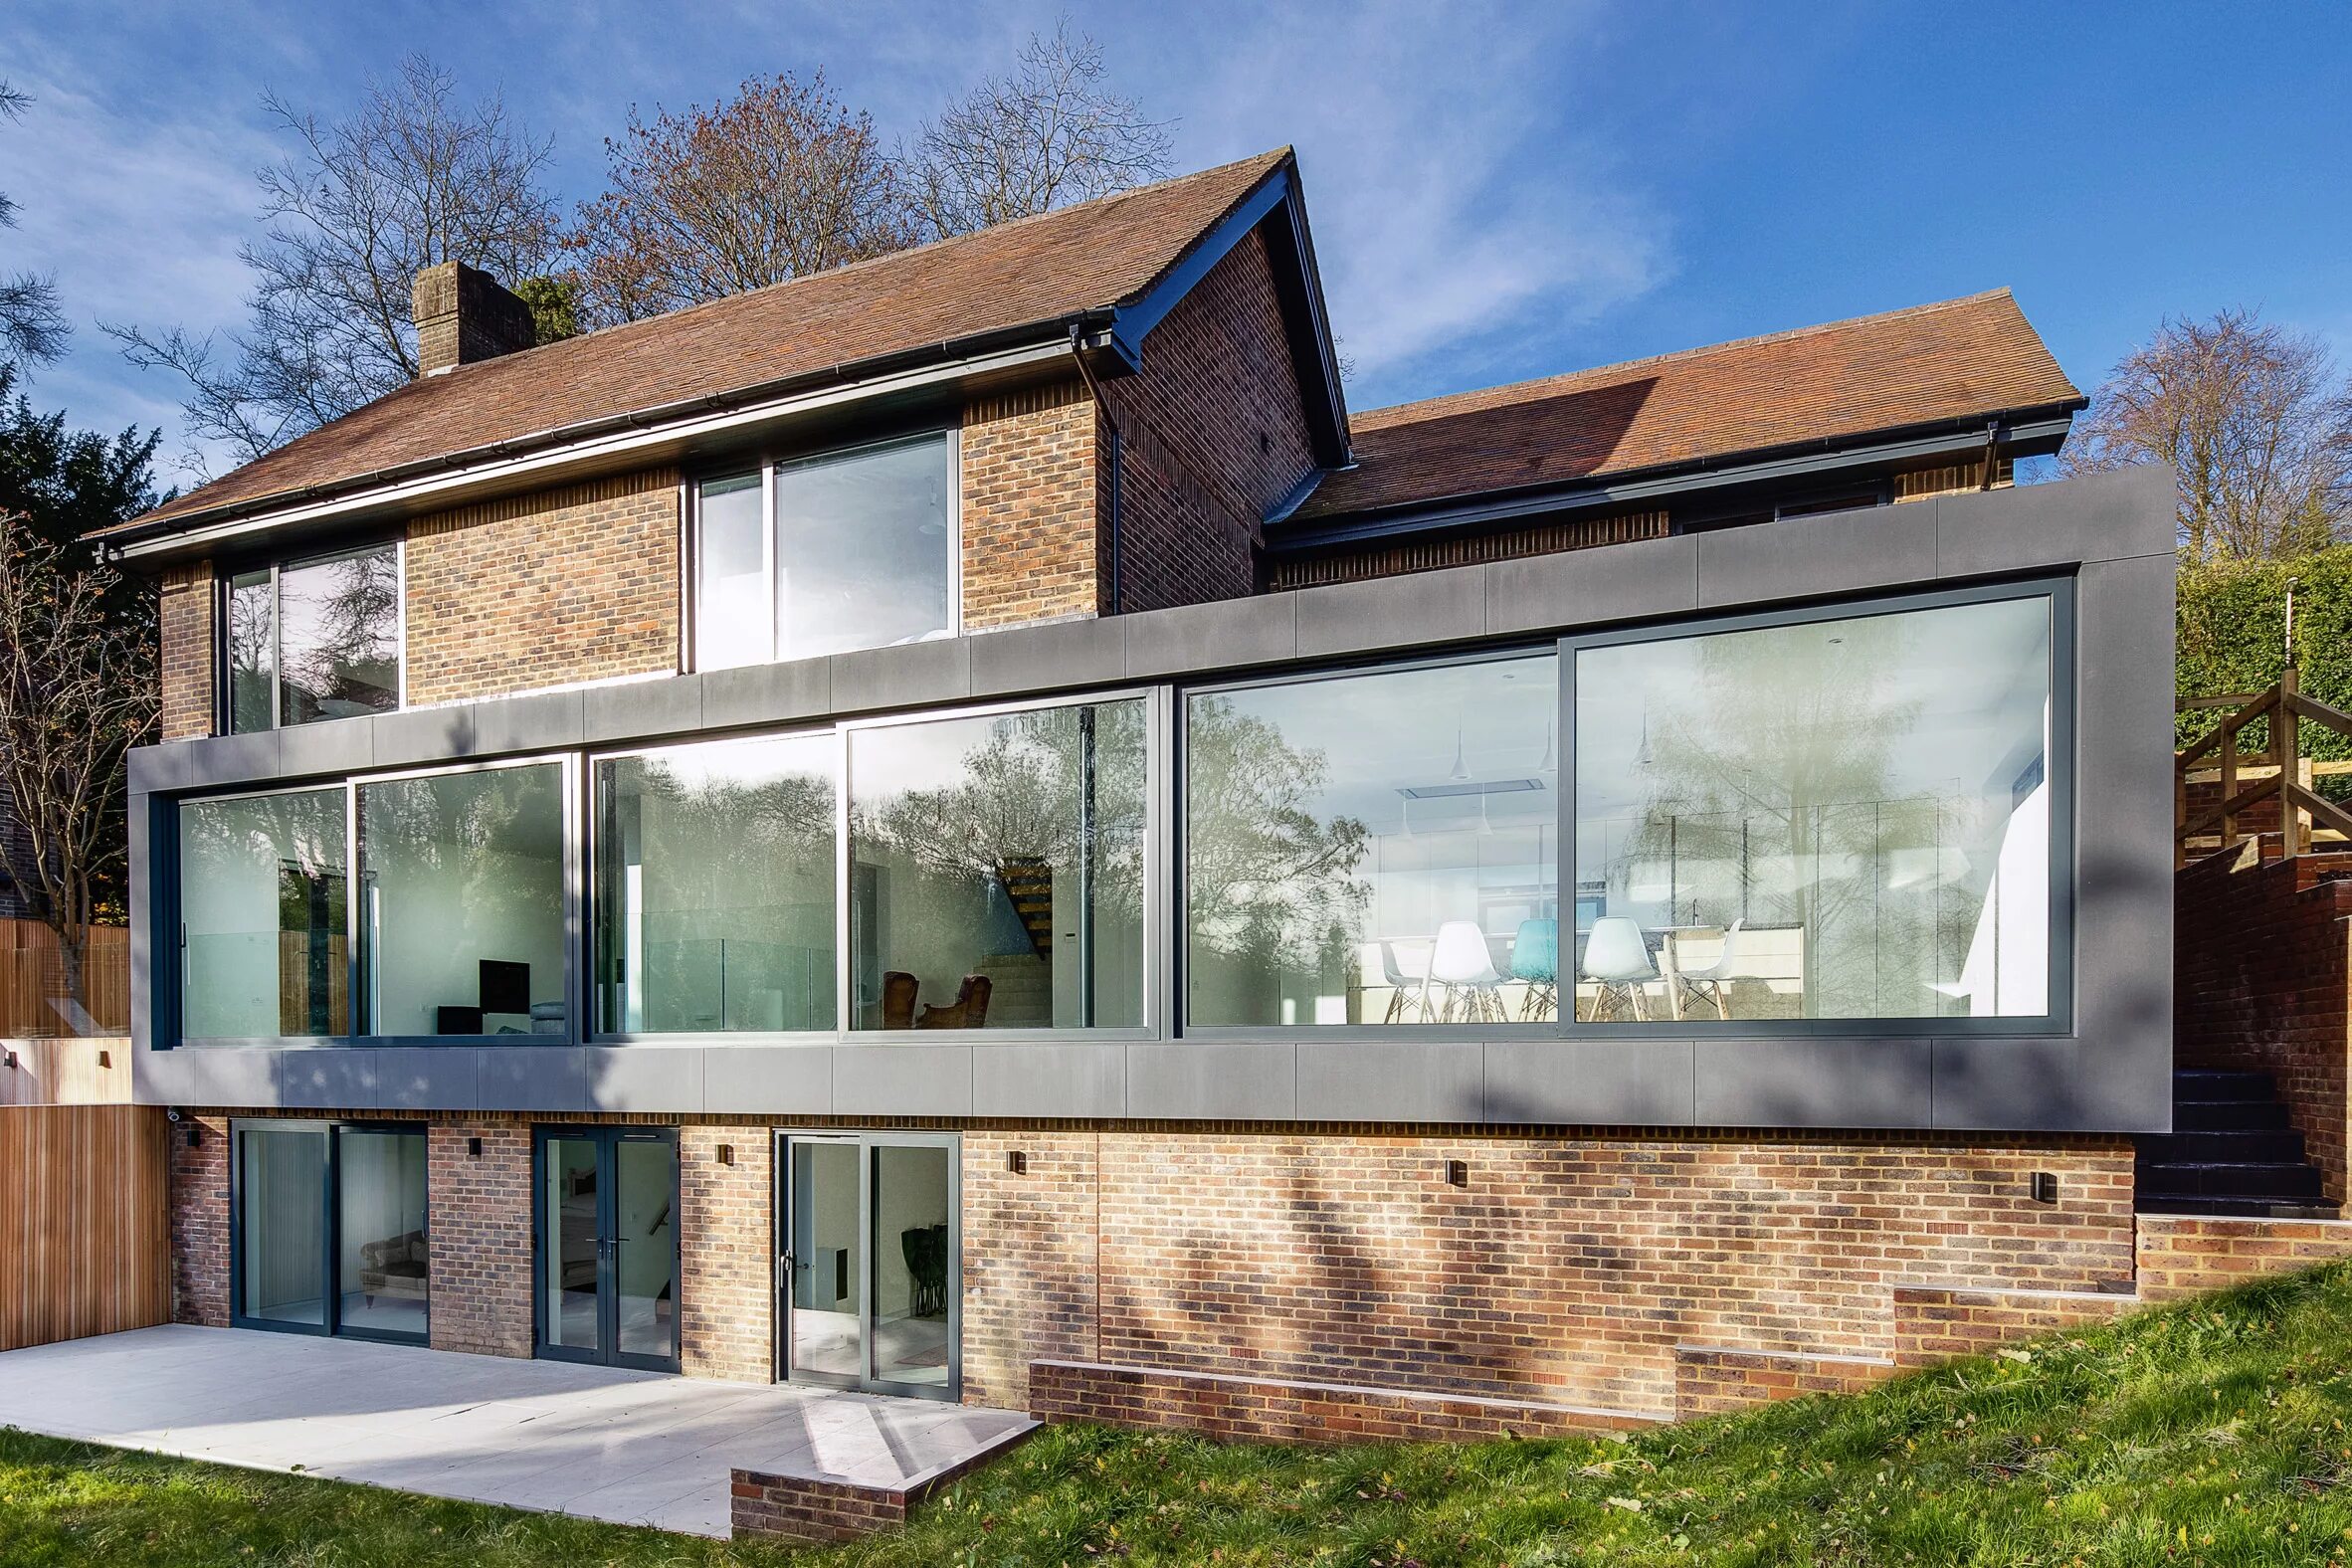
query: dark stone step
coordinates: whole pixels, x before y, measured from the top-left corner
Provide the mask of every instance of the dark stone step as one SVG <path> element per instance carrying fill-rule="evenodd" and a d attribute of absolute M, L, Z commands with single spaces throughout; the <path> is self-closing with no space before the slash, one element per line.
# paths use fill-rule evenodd
<path fill-rule="evenodd" d="M 2143 1135 L 2136 1140 L 2140 1165 L 2232 1163 L 2237 1164 L 2300 1164 L 2305 1162 L 2304 1138 L 2299 1131 L 2275 1129 L 2180 1129 L 2176 1115 L 2176 1130 L 2170 1134 Z"/>
<path fill-rule="evenodd" d="M 2338 1206 L 2326 1202 L 2307 1203 L 2257 1198 L 2236 1198 L 2142 1191 L 2138 1194 L 2134 1209 L 2141 1214 L 2164 1215 L 2335 1220 L 2338 1216 Z"/>
<path fill-rule="evenodd" d="M 2174 1073 L 2174 1100 L 2269 1100 L 2276 1097 L 2271 1075 L 2261 1072 L 2214 1070 L 2179 1070 Z"/>
<path fill-rule="evenodd" d="M 2227 1131 L 2283 1129 L 2289 1125 L 2286 1107 L 2274 1099 L 2265 1101 L 2248 1100 L 2176 1100 L 2174 1107 L 2174 1127 L 2176 1132 Z"/>
<path fill-rule="evenodd" d="M 2313 1200 L 2323 1196 L 2319 1171 L 2307 1164 L 2214 1163 L 2150 1163 L 2139 1166 L 2135 1184 L 2139 1190 L 2182 1195 L 2259 1199 Z"/>

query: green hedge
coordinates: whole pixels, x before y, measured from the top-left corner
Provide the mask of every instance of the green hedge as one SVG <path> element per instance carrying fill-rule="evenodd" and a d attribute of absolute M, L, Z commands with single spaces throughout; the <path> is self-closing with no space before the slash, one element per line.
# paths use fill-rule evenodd
<path fill-rule="evenodd" d="M 2182 697 L 2256 691 L 2278 681 L 2284 662 L 2283 632 L 2287 581 L 2295 578 L 2295 640 L 2302 692 L 2352 712 L 2352 545 L 2284 559 L 2182 566 L 2178 586 L 2176 686 Z M 2318 758 L 2352 758 L 2352 741 L 2306 721 L 2300 738 L 2305 754 Z M 2208 733 L 2221 715 L 2210 710 L 2180 715 L 2176 732 L 2183 743 Z M 2250 746 L 2262 741 L 2258 730 L 2249 733 Z"/>

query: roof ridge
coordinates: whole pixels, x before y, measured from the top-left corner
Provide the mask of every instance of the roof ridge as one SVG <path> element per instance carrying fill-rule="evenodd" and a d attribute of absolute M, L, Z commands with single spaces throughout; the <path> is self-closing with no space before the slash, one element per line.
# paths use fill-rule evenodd
<path fill-rule="evenodd" d="M 591 329 L 557 341 L 453 367 L 442 374 L 458 374 L 490 364 L 507 362 L 539 351 L 602 340 L 609 343 L 616 335 L 707 311 L 749 298 L 778 293 L 820 279 L 831 279 L 1203 181 L 1255 163 L 1271 168 L 1293 152 L 1289 143 L 1274 149 L 1141 185 L 1107 193 L 1066 206 L 993 224 L 958 235 L 947 236 L 704 300 L 698 300 L 655 314 Z"/>
<path fill-rule="evenodd" d="M 1831 331 L 1915 317 L 2014 296 L 2013 289 L 2004 286 L 1974 294 L 1742 337 L 1619 361 L 1606 362 L 1556 374 L 1453 392 L 1359 411 L 1352 418 L 1360 423 L 1409 410 L 1438 411 L 1442 405 L 1472 398 L 1484 398 L 1611 373 L 1620 373 L 1658 364 L 1682 362 L 1711 355 L 1800 339 Z"/>

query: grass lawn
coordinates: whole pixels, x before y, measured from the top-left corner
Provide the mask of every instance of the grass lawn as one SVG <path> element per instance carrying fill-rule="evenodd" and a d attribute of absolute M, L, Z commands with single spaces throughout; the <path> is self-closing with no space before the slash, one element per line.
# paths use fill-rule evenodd
<path fill-rule="evenodd" d="M 816 1568 L 1130 1563 L 1324 1564 L 1393 1568 L 1411 1564 L 2328 1564 L 2352 1558 L 2352 1265 L 2342 1265 L 1887 1384 L 1861 1396 L 1798 1402 L 1628 1440 L 1310 1452 L 1057 1428 L 932 1502 L 904 1534 L 821 1552 L 738 1547 L 358 1487 L 125 1454 L 0 1431 L 0 1565 L 292 1563 L 316 1568 L 421 1564 L 531 1568 L 791 1563 Z"/>

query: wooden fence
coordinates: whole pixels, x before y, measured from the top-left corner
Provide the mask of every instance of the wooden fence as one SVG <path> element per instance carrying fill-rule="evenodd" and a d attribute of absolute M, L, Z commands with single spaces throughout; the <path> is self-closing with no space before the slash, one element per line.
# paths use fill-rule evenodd
<path fill-rule="evenodd" d="M 40 921 L 0 917 L 0 1037 L 16 1039 L 84 1035 L 121 1035 L 129 1027 L 129 951 L 127 927 L 89 927 L 85 961 L 87 1019 L 77 1019 L 65 999 L 64 967 L 55 934 Z"/>
<path fill-rule="evenodd" d="M 2301 724 L 2308 721 L 2352 739 L 2352 716 L 2300 693 L 2297 667 L 2289 664 L 2277 684 L 2259 692 L 2185 699 L 2176 704 L 2179 711 L 2220 711 L 2225 716 L 2203 738 L 2176 753 L 2176 865 L 2185 865 L 2191 855 L 2229 848 L 2268 828 L 2279 833 L 2283 856 L 2291 859 L 2318 846 L 2337 847 L 2352 839 L 2352 813 L 2312 789 L 2315 776 L 2352 771 L 2352 764 L 2312 762 L 2301 750 Z M 2259 723 L 2266 734 L 2262 751 L 2243 752 L 2242 733 Z"/>
<path fill-rule="evenodd" d="M 0 1351 L 163 1323 L 170 1315 L 168 1244 L 168 1124 L 161 1108 L 129 1105 L 0 1106 Z"/>

